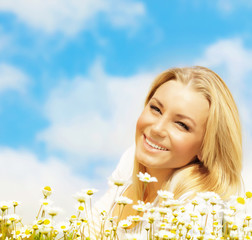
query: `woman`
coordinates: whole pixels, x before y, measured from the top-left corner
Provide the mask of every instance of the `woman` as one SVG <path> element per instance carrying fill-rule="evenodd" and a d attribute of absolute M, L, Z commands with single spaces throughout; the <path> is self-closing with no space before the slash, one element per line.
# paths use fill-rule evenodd
<path fill-rule="evenodd" d="M 145 202 L 157 202 L 157 190 L 163 189 L 173 191 L 175 199 L 185 199 L 194 197 L 197 192 L 213 191 L 220 195 L 222 199 L 226 199 L 240 190 L 242 161 L 242 147 L 241 130 L 237 107 L 231 94 L 223 80 L 215 72 L 203 67 L 192 67 L 188 68 L 173 68 L 162 73 L 155 79 L 147 96 L 144 108 L 136 124 L 135 148 L 129 150 L 122 158 L 116 170 L 113 174 L 114 178 L 124 178 L 129 175 L 132 182 L 125 187 L 120 194 L 133 200 L 133 204 L 136 204 L 137 200 L 141 199 Z M 149 183 L 145 189 L 143 184 L 136 175 L 140 172 L 147 172 L 152 176 L 157 178 L 158 182 Z M 128 204 L 122 213 L 122 220 L 131 215 L 135 215 L 136 211 Z M 104 203 L 114 204 L 109 200 L 116 189 L 112 187 L 100 201 Z M 119 212 L 118 206 L 114 206 L 111 214 L 116 216 Z"/>

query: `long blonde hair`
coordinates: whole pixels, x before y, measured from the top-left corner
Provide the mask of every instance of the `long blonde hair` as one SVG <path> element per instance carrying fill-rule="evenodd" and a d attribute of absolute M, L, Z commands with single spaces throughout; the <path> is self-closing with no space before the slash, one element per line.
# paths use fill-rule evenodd
<path fill-rule="evenodd" d="M 171 80 L 178 81 L 186 85 L 190 85 L 195 90 L 204 95 L 209 102 L 209 116 L 207 121 L 205 133 L 201 148 L 201 160 L 197 159 L 189 164 L 179 169 L 175 169 L 172 175 L 168 181 L 164 183 L 162 188 L 173 192 L 176 199 L 185 193 L 191 191 L 193 196 L 196 192 L 203 191 L 213 191 L 221 195 L 224 200 L 231 195 L 236 193 L 240 190 L 241 184 L 242 154 L 242 143 L 241 128 L 239 118 L 238 110 L 234 100 L 228 88 L 222 79 L 214 72 L 207 68 L 196 66 L 197 67 L 177 68 L 170 69 L 160 74 L 153 82 L 145 101 L 145 107 L 158 88 L 164 83 Z M 142 196 L 143 186 L 141 182 L 137 179 L 136 174 L 140 171 L 145 171 L 145 167 L 135 160 L 133 175 L 133 184 L 138 197 Z"/>

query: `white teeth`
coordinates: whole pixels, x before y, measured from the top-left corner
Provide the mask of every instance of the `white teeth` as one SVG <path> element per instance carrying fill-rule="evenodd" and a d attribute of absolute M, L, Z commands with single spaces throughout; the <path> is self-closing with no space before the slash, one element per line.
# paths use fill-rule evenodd
<path fill-rule="evenodd" d="M 160 150 L 166 151 L 169 149 L 164 148 L 154 144 L 155 143 L 150 142 L 147 138 L 145 138 L 147 143 L 152 147 L 157 149 Z"/>

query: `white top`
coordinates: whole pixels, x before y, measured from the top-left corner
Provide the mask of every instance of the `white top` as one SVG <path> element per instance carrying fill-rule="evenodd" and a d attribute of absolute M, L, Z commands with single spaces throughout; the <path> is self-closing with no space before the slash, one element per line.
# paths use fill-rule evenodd
<path fill-rule="evenodd" d="M 114 183 L 109 182 L 109 188 L 107 192 L 96 202 L 93 210 L 96 212 L 95 216 L 99 216 L 100 212 L 104 210 L 108 213 L 114 206 L 115 198 L 118 196 L 122 195 L 129 185 L 130 185 L 132 177 L 134 162 L 135 149 L 135 145 L 133 145 L 125 151 L 120 160 L 118 164 L 111 177 L 114 179 L 120 179 L 127 180 L 128 184 L 126 184 L 126 186 L 118 188 L 118 187 L 113 184 Z M 118 229 L 117 232 L 119 236 L 119 239 L 121 240 L 125 239 L 124 234 L 125 232 Z M 179 200 L 185 200 L 191 193 L 192 192 L 188 192 L 180 197 Z M 144 230 L 142 235 L 142 239 L 146 239 L 146 231 Z M 158 197 L 154 200 L 153 205 L 157 205 L 158 201 Z M 131 229 L 127 231 L 130 232 L 134 231 L 134 228 Z M 143 229 L 145 225 L 146 224 L 143 224 Z"/>
<path fill-rule="evenodd" d="M 125 184 L 128 186 L 131 181 L 134 163 L 135 147 L 134 145 L 133 145 L 125 151 L 120 160 L 116 168 L 113 172 L 111 176 L 114 179 L 121 179 L 126 180 L 128 184 Z M 120 187 L 118 193 L 117 190 L 118 187 L 113 184 L 113 183 L 109 181 L 109 188 L 107 192 L 95 203 L 95 206 L 96 210 L 100 211 L 104 210 L 109 211 L 109 210 L 114 203 L 115 196 L 116 192 L 119 197 L 126 188 L 124 187 Z"/>

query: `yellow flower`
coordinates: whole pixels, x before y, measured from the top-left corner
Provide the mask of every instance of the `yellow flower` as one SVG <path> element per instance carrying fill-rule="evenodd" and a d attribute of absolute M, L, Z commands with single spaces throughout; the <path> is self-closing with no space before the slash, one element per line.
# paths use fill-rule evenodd
<path fill-rule="evenodd" d="M 80 202 L 78 203 L 85 203 L 87 198 L 87 194 L 83 192 L 77 192 L 73 197 L 78 201 Z"/>
<path fill-rule="evenodd" d="M 122 229 L 126 229 L 133 223 L 131 221 L 127 220 L 121 220 L 119 223 L 119 227 L 124 228 Z"/>
<path fill-rule="evenodd" d="M 41 225 L 43 223 L 43 219 L 42 221 L 41 219 L 37 221 L 37 224 Z"/>
<path fill-rule="evenodd" d="M 182 213 L 186 211 L 187 210 L 183 207 L 181 207 L 180 210 Z"/>
<path fill-rule="evenodd" d="M 241 197 L 237 197 L 237 201 L 239 204 L 243 204 L 244 206 L 245 202 L 245 199 Z"/>
<path fill-rule="evenodd" d="M 16 201 L 13 201 L 12 203 L 15 208 L 17 206 L 20 205 L 20 202 Z"/>
<path fill-rule="evenodd" d="M 131 216 L 130 215 L 129 220 L 133 222 L 138 222 L 142 221 L 142 217 L 140 216 Z"/>
<path fill-rule="evenodd" d="M 61 232 L 66 233 L 70 230 L 70 226 L 69 223 L 61 223 L 57 225 L 56 228 L 57 229 Z"/>
<path fill-rule="evenodd" d="M 178 219 L 177 218 L 173 218 L 172 221 L 172 223 L 177 223 Z"/>
<path fill-rule="evenodd" d="M 69 220 L 71 223 L 77 220 L 77 219 L 76 215 L 72 215 L 70 219 Z"/>
<path fill-rule="evenodd" d="M 88 219 L 84 218 L 80 218 L 80 221 L 84 223 L 88 223 Z"/>
<path fill-rule="evenodd" d="M 50 186 L 46 186 L 45 185 L 44 190 L 51 191 L 52 191 L 52 190 Z"/>
<path fill-rule="evenodd" d="M 189 223 L 186 227 L 187 231 L 188 230 L 192 229 L 192 227 Z"/>
<path fill-rule="evenodd" d="M 24 235 L 30 235 L 31 233 L 30 229 L 27 228 L 24 233 L 26 234 Z"/>
<path fill-rule="evenodd" d="M 8 202 L 3 201 L 1 202 L 0 203 L 0 208 L 3 212 L 10 208 L 11 206 L 12 205 Z"/>
<path fill-rule="evenodd" d="M 212 211 L 211 212 L 212 215 L 216 215 L 216 211 L 214 210 Z"/>
<path fill-rule="evenodd" d="M 52 233 L 53 235 L 53 237 L 57 236 L 59 232 L 55 229 Z"/>
<path fill-rule="evenodd" d="M 233 225 L 232 227 L 232 231 L 233 229 L 234 231 L 238 229 L 237 225 Z"/>
<path fill-rule="evenodd" d="M 252 192 L 246 192 L 246 197 L 248 198 L 252 198 Z"/>
<path fill-rule="evenodd" d="M 31 227 L 35 230 L 38 230 L 38 225 L 34 224 L 36 225 L 34 225 Z"/>
<path fill-rule="evenodd" d="M 111 235 L 111 230 L 107 229 L 104 231 L 104 233 L 105 237 L 109 237 L 110 233 Z"/>
<path fill-rule="evenodd" d="M 81 190 L 89 196 L 93 195 L 93 194 L 99 190 L 92 188 L 88 189 Z"/>
<path fill-rule="evenodd" d="M 78 208 L 79 211 L 83 211 L 84 210 L 84 206 L 80 205 Z"/>
<path fill-rule="evenodd" d="M 76 224 L 77 226 L 81 226 L 82 222 L 81 221 L 77 221 Z"/>
<path fill-rule="evenodd" d="M 214 226 L 218 226 L 219 223 L 216 221 L 214 221 L 213 224 Z"/>
<path fill-rule="evenodd" d="M 117 178 L 111 177 L 109 179 L 110 183 L 111 182 L 115 185 L 119 187 L 124 185 L 127 181 L 127 180 Z"/>
<path fill-rule="evenodd" d="M 234 206 L 230 206 L 230 209 L 234 211 L 235 213 L 236 211 L 236 207 Z"/>
<path fill-rule="evenodd" d="M 59 214 L 62 210 L 60 208 L 54 207 L 50 207 L 47 209 L 47 213 L 51 216 L 53 217 Z"/>
<path fill-rule="evenodd" d="M 145 173 L 139 172 L 139 174 L 137 174 L 138 177 L 140 181 L 145 182 L 143 183 L 157 182 L 157 179 L 155 177 L 151 177 L 146 171 Z"/>
<path fill-rule="evenodd" d="M 45 186 L 42 190 L 44 197 L 46 198 L 52 194 L 52 190 L 50 186 Z"/>
<path fill-rule="evenodd" d="M 43 222 L 44 225 L 48 225 L 52 222 L 48 219 L 45 219 Z"/>
<path fill-rule="evenodd" d="M 41 204 L 47 207 L 48 206 L 49 206 L 54 202 L 48 199 L 43 199 L 39 201 L 41 202 Z"/>
<path fill-rule="evenodd" d="M 7 220 L 6 225 L 7 227 L 11 225 L 11 221 L 9 220 Z"/>

